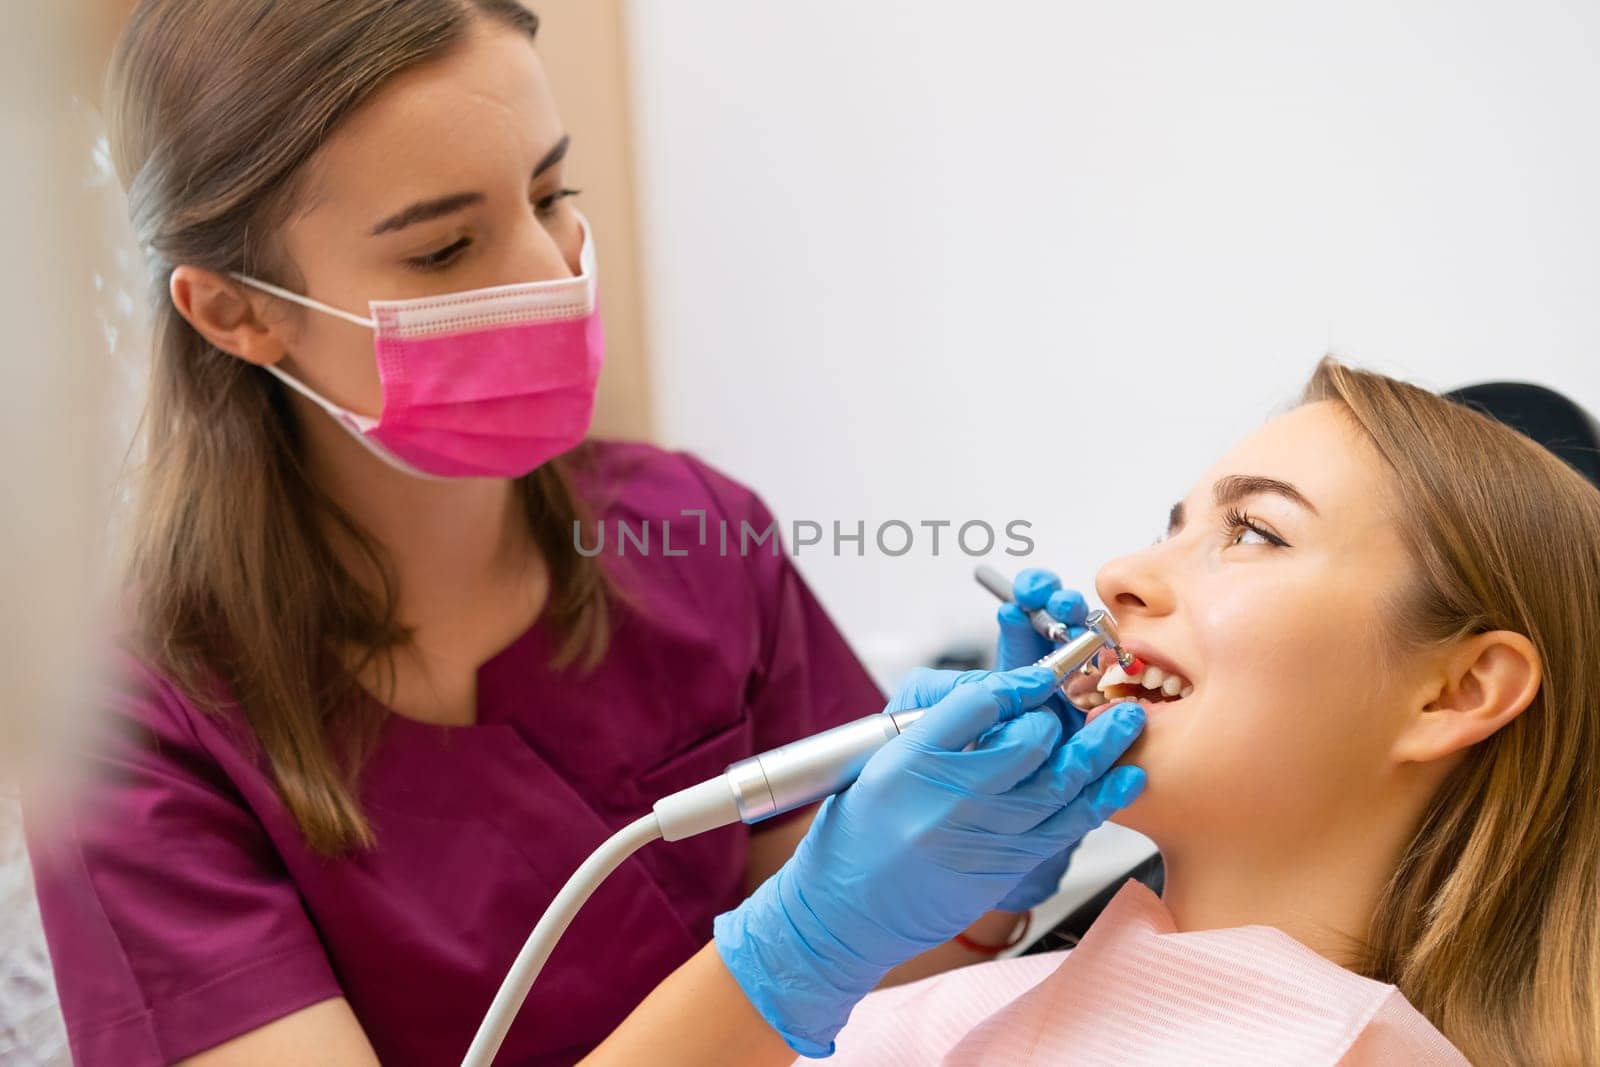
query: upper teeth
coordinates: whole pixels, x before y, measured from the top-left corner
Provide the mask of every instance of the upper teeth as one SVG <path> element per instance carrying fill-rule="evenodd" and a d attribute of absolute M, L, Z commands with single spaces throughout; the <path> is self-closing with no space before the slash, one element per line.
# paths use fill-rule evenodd
<path fill-rule="evenodd" d="M 1180 674 L 1165 672 L 1156 666 L 1147 666 L 1140 677 L 1130 677 L 1121 665 L 1114 663 L 1102 675 L 1096 687 L 1102 692 L 1116 685 L 1139 685 L 1148 690 L 1160 690 L 1165 696 L 1180 696 L 1186 699 L 1193 691 L 1193 686 Z"/>

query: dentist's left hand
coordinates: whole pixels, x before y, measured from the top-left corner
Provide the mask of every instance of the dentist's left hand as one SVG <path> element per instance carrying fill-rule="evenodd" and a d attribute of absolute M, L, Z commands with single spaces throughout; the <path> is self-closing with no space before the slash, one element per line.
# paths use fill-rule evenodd
<path fill-rule="evenodd" d="M 1063 588 L 1059 577 L 1050 570 L 1031 568 L 1020 571 L 1013 580 L 1012 602 L 1003 603 L 998 610 L 997 670 L 1005 671 L 1036 662 L 1054 648 L 1053 643 L 1034 629 L 1027 613 L 1041 609 L 1068 626 L 1070 638 L 1081 635 L 1088 612 L 1087 600 L 1078 590 Z M 1037 906 L 1056 894 L 1076 846 L 1076 842 L 1045 860 L 998 904 L 998 910 L 1021 912 Z M 1053 693 L 1047 705 L 1058 714 L 1069 736 L 1082 727 L 1086 714 L 1071 704 L 1061 692 Z"/>
<path fill-rule="evenodd" d="M 1042 609 L 1055 619 L 1067 625 L 1070 637 L 1075 638 L 1083 634 L 1088 612 L 1087 602 L 1082 592 L 1064 587 L 1056 573 L 1044 569 L 1030 568 L 1018 572 L 1013 581 L 1012 601 L 1000 604 L 997 614 L 999 632 L 996 651 L 996 670 L 1007 671 L 1035 663 L 1056 646 L 1033 628 L 1027 613 Z M 1051 701 L 1070 733 L 1082 726 L 1084 715 L 1058 694 Z"/>
<path fill-rule="evenodd" d="M 1130 704 L 1109 710 L 1063 745 L 1057 715 L 1036 710 L 1056 688 L 1050 671 L 1031 667 L 1011 672 L 920 672 L 888 708 L 930 707 L 927 715 L 873 755 L 855 785 L 826 801 L 793 857 L 737 909 L 716 918 L 715 941 L 724 963 L 762 1016 L 801 1054 L 825 1056 L 855 1003 L 898 964 L 955 936 L 1007 895 L 1017 882 L 1131 801 L 1144 786 L 1138 767 L 1112 767 L 1143 728 L 1143 710 Z"/>

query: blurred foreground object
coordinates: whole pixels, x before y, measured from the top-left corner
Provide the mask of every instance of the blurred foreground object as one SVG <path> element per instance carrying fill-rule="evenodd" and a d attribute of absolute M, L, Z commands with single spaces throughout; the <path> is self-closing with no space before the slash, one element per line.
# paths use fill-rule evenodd
<path fill-rule="evenodd" d="M 96 66 L 125 11 L 105 0 L 51 0 L 8 4 L 0 49 L 0 201 L 0 246 L 9 252 L 0 268 L 0 367 L 5 371 L 0 405 L 0 814 L 0 1062 L 21 1067 L 70 1063 L 45 950 L 22 836 L 18 791 L 25 786 L 53 790 L 67 781 L 66 752 L 94 703 L 94 661 L 109 570 L 105 537 L 117 435 L 110 403 L 116 383 L 102 302 L 111 296 L 94 270 L 109 236 L 91 202 L 104 207 L 106 191 L 93 189 L 99 80 Z"/>
<path fill-rule="evenodd" d="M 87 654 L 97 628 L 97 606 L 107 578 L 106 540 L 113 434 L 109 405 L 112 373 L 95 285 L 98 214 L 85 210 L 94 144 L 91 123 L 98 82 L 76 58 L 108 10 L 55 0 L 47 4 L 17 4 L 8 11 L 6 34 L 0 36 L 0 153 L 14 164 L 0 170 L 0 246 L 11 251 L 0 266 L 0 321 L 4 327 L 4 389 L 0 391 L 0 487 L 5 515 L 0 522 L 0 782 L 15 784 L 22 774 L 46 780 L 88 692 Z"/>

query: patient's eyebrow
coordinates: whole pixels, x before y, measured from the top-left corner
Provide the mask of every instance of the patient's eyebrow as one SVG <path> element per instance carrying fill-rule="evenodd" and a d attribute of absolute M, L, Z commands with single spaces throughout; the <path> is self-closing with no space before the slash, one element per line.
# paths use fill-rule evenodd
<path fill-rule="evenodd" d="M 1218 479 L 1214 484 L 1212 493 L 1214 506 L 1224 507 L 1254 495 L 1265 494 L 1277 495 L 1296 503 L 1315 514 L 1319 514 L 1316 507 L 1292 484 L 1278 479 L 1255 475 L 1229 475 Z"/>

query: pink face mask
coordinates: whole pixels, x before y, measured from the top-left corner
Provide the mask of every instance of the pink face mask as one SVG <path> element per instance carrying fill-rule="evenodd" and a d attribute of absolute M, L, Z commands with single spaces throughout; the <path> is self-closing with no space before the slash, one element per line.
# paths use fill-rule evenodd
<path fill-rule="evenodd" d="M 370 301 L 368 319 L 242 275 L 232 275 L 238 280 L 279 297 L 372 329 L 382 392 L 381 413 L 376 419 L 341 408 L 273 365 L 266 369 L 320 406 L 372 452 L 400 470 L 423 478 L 518 478 L 578 444 L 588 432 L 603 355 L 603 335 L 598 309 L 592 229 L 582 218 L 584 237 L 578 277 L 514 284 L 409 300 Z"/>

